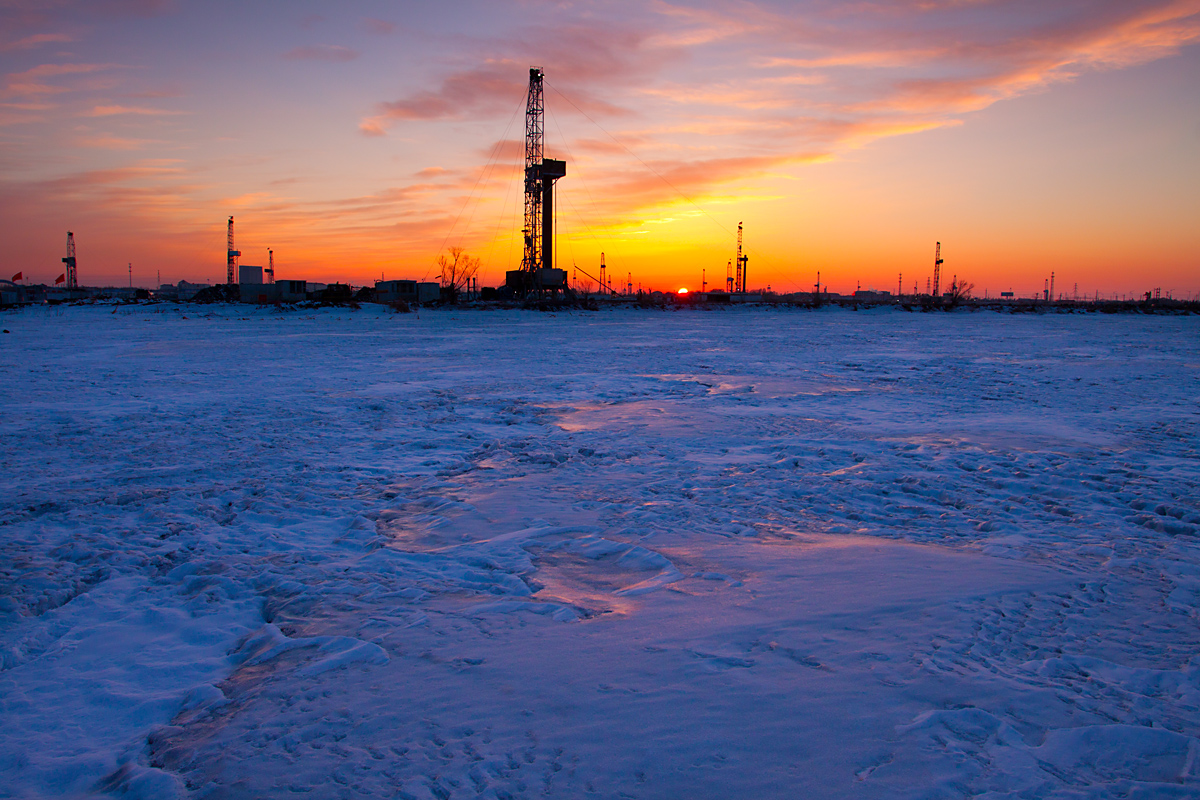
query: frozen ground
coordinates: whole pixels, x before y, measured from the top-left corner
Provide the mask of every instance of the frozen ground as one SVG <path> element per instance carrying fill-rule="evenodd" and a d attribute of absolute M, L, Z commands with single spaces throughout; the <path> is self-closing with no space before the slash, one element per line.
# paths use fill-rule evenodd
<path fill-rule="evenodd" d="M 31 309 L 0 316 L 0 537 L 0 796 L 529 798 L 1154 798 L 1200 796 L 1200 490 L 1200 318 L 756 311 L 603 313 L 308 311 L 161 306 Z"/>

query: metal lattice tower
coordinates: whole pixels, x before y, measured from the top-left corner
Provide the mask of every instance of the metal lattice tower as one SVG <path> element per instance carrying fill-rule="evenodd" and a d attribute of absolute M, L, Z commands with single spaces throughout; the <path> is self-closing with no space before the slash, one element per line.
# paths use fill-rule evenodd
<path fill-rule="evenodd" d="M 743 237 L 743 225 L 740 221 L 738 225 L 737 247 L 736 260 L 735 258 L 736 267 L 735 290 L 744 292 L 743 272 L 742 245 Z"/>
<path fill-rule="evenodd" d="M 935 252 L 935 262 L 933 275 L 931 296 L 935 298 L 939 297 L 940 267 L 944 261 L 940 255 L 940 242 L 937 242 Z"/>
<path fill-rule="evenodd" d="M 738 228 L 737 251 L 737 290 L 743 293 L 746 293 L 746 288 L 748 261 L 748 256 L 743 253 L 743 223 L 739 221 Z"/>
<path fill-rule="evenodd" d="M 76 249 L 73 232 L 68 231 L 67 236 L 67 256 L 61 260 L 66 266 L 66 289 L 71 290 L 78 289 Z"/>
<path fill-rule="evenodd" d="M 526 112 L 524 211 L 524 227 L 525 247 L 521 269 L 534 272 L 542 266 L 542 203 L 543 198 L 542 165 L 544 150 L 544 118 L 543 73 L 542 68 L 532 67 L 530 73 Z"/>
<path fill-rule="evenodd" d="M 228 220 L 227 243 L 227 284 L 233 284 L 237 282 L 237 260 L 241 253 L 235 249 L 234 238 L 234 219 L 231 215 Z"/>

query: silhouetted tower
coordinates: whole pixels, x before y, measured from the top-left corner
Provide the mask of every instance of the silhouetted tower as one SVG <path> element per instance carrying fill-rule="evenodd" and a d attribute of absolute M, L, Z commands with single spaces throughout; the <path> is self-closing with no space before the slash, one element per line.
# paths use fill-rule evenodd
<path fill-rule="evenodd" d="M 897 296 L 902 298 L 902 273 L 898 273 L 898 283 Z"/>
<path fill-rule="evenodd" d="M 1055 275 L 1053 271 L 1050 278 L 1049 289 L 1049 298 L 1052 302 L 1055 298 L 1054 291 L 1054 287 Z"/>
<path fill-rule="evenodd" d="M 231 215 L 228 220 L 227 239 L 227 284 L 233 284 L 237 282 L 237 260 L 241 255 L 240 251 L 235 249 L 234 236 L 234 219 Z"/>
<path fill-rule="evenodd" d="M 266 283 L 270 284 L 274 284 L 274 274 L 273 253 L 273 249 L 268 249 L 269 259 L 269 265 L 265 272 Z"/>
<path fill-rule="evenodd" d="M 736 282 L 737 290 L 744 293 L 746 290 L 746 275 L 748 264 L 748 256 L 743 254 L 743 223 L 739 221 L 738 228 L 737 251 L 737 280 Z"/>
<path fill-rule="evenodd" d="M 944 261 L 940 255 L 940 242 L 937 242 L 935 252 L 935 263 L 932 284 L 932 290 L 931 295 L 935 298 L 939 296 L 940 272 L 940 267 Z"/>
<path fill-rule="evenodd" d="M 525 248 L 521 269 L 530 272 L 553 267 L 553 189 L 556 180 L 566 174 L 565 161 L 544 158 L 544 117 L 543 70 L 531 66 L 526 108 L 525 173 L 524 193 L 525 197 L 524 228 Z"/>
<path fill-rule="evenodd" d="M 732 293 L 734 290 L 734 282 L 732 260 L 727 261 L 726 291 Z"/>
<path fill-rule="evenodd" d="M 544 151 L 544 121 L 543 74 L 539 68 L 530 68 L 525 121 L 524 224 L 523 230 L 525 245 L 522 269 L 532 272 L 541 266 L 541 234 L 542 210 L 541 163 Z"/>
<path fill-rule="evenodd" d="M 76 250 L 75 242 L 73 236 L 73 232 L 68 231 L 67 238 L 67 256 L 61 260 L 66 266 L 66 288 L 70 290 L 78 289 Z"/>
<path fill-rule="evenodd" d="M 600 289 L 601 293 L 605 293 L 607 291 L 611 292 L 606 289 L 606 273 L 605 256 L 604 252 L 601 252 L 600 257 L 600 269 L 599 273 L 600 277 Z"/>

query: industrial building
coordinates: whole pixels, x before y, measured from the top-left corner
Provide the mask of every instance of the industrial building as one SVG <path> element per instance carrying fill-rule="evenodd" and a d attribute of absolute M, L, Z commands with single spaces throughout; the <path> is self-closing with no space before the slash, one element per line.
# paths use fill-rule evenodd
<path fill-rule="evenodd" d="M 273 283 L 253 283 L 239 284 L 240 298 L 241 302 L 255 304 L 272 304 L 301 302 L 308 299 L 308 291 L 307 282 L 303 280 L 278 280 Z"/>
<path fill-rule="evenodd" d="M 439 301 L 441 294 L 441 286 L 435 282 L 421 282 L 410 280 L 389 280 L 387 281 L 377 281 L 375 285 L 375 301 L 386 304 L 401 301 L 409 303 L 422 304 Z"/>

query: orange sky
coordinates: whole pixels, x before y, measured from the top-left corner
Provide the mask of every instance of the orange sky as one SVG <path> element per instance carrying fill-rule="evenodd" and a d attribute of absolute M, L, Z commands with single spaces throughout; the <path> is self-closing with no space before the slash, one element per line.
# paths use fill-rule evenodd
<path fill-rule="evenodd" d="M 125 284 L 130 262 L 136 284 L 224 279 L 225 219 L 234 214 L 243 264 L 266 263 L 266 247 L 275 249 L 278 276 L 363 283 L 386 277 L 432 278 L 438 252 L 460 245 L 483 258 L 482 284 L 497 284 L 520 260 L 522 118 L 529 65 L 546 69 L 547 154 L 568 160 L 568 176 L 559 182 L 558 260 L 593 272 L 602 251 L 614 273 L 663 290 L 722 280 L 743 220 L 753 289 L 808 290 L 817 274 L 834 290 L 926 286 L 936 241 L 943 241 L 946 271 L 990 292 L 1034 293 L 1053 270 L 1060 291 L 1140 292 L 1157 286 L 1183 297 L 1200 291 L 1200 34 L 1200 1 L 907 3 L 458 3 L 440 6 L 378 2 L 233 4 L 122 0 L 101 5 L 78 2 L 4 6 L 0 102 L 0 191 L 6 270 L 49 283 L 60 273 L 66 229 L 76 231 L 82 283 Z"/>

